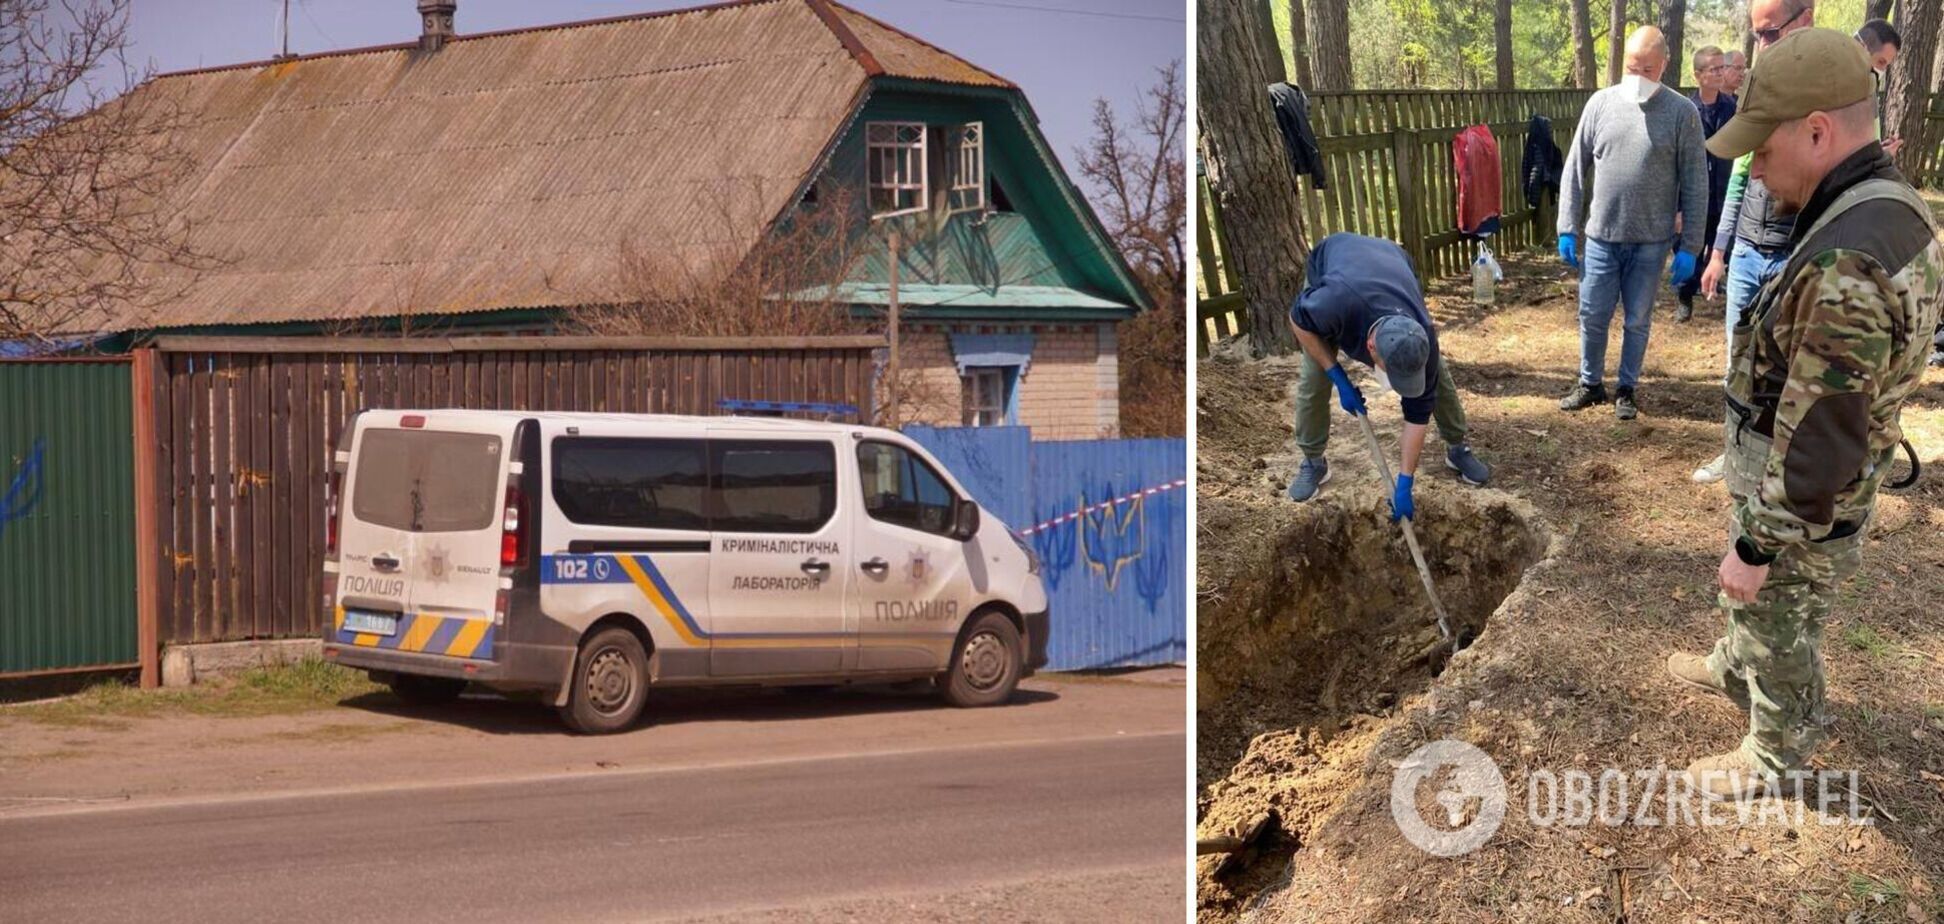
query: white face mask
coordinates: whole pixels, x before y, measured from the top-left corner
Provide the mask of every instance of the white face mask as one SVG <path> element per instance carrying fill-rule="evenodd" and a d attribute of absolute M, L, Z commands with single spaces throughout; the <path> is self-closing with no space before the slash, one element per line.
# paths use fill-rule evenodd
<path fill-rule="evenodd" d="M 1628 74 L 1622 78 L 1621 85 L 1626 88 L 1625 92 L 1638 104 L 1644 105 L 1658 92 L 1662 85 L 1659 81 L 1651 80 L 1643 76 L 1634 74 Z"/>

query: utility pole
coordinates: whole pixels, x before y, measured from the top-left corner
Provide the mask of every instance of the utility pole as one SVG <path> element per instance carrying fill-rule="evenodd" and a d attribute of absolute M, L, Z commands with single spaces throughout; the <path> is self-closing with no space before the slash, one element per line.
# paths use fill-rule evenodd
<path fill-rule="evenodd" d="M 290 58 L 289 43 L 289 0 L 283 0 L 282 9 L 281 36 L 281 48 L 280 59 L 286 59 Z"/>
<path fill-rule="evenodd" d="M 900 326 L 899 285 L 901 240 L 898 226 L 894 223 L 889 228 L 889 289 L 888 298 L 889 340 L 887 372 L 888 414 L 889 425 L 892 430 L 900 427 Z"/>

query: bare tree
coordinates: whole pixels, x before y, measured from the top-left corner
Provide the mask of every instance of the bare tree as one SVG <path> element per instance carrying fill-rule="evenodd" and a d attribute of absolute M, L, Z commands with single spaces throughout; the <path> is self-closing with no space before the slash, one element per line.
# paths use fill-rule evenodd
<path fill-rule="evenodd" d="M 1512 33 L 1512 0 L 1496 0 L 1494 16 L 1495 51 L 1497 87 L 1500 90 L 1513 90 L 1515 85 Z"/>
<path fill-rule="evenodd" d="M 1663 74 L 1663 81 L 1668 87 L 1679 88 L 1685 75 L 1682 69 L 1684 34 L 1688 0 L 1659 0 L 1659 25 L 1668 46 L 1668 57 Z"/>
<path fill-rule="evenodd" d="M 1234 266 L 1246 293 L 1251 347 L 1259 354 L 1288 352 L 1293 340 L 1284 318 L 1284 305 L 1300 290 L 1307 253 L 1296 182 L 1279 138 L 1265 87 L 1268 82 L 1255 56 L 1249 53 L 1256 31 L 1271 27 L 1260 19 L 1258 6 L 1249 0 L 1202 0 L 1198 13 L 1197 66 L 1199 97 L 1197 116 L 1205 176 L 1228 225 L 1229 250 L 1221 256 Z M 1329 6 L 1333 0 L 1320 0 L 1318 7 Z"/>
<path fill-rule="evenodd" d="M 1570 0 L 1569 15 L 1574 55 L 1572 74 L 1573 86 L 1590 89 L 1598 85 L 1597 70 L 1590 21 L 1589 0 Z"/>
<path fill-rule="evenodd" d="M 1262 57 L 1264 68 L 1271 76 L 1272 81 L 1281 81 L 1286 79 L 1284 61 L 1274 30 L 1270 29 L 1262 32 L 1257 38 L 1257 53 Z M 1271 5 L 1275 0 L 1255 0 L 1262 9 L 1261 14 L 1267 21 L 1271 21 Z"/>
<path fill-rule="evenodd" d="M 1627 11 L 1627 0 L 1612 0 L 1610 8 L 1608 38 L 1607 85 L 1619 83 L 1623 71 L 1624 45 L 1628 22 Z"/>
<path fill-rule="evenodd" d="M 1181 436 L 1185 431 L 1185 308 L 1188 286 L 1186 249 L 1186 176 L 1182 139 L 1185 128 L 1185 91 L 1178 61 L 1160 69 L 1131 127 L 1122 126 L 1106 99 L 1095 101 L 1094 133 L 1087 146 L 1078 151 L 1078 171 L 1099 191 L 1094 201 L 1111 235 L 1156 308 L 1122 325 L 1119 334 L 1122 432 L 1133 437 Z"/>
<path fill-rule="evenodd" d="M 1311 62 L 1316 89 L 1333 90 L 1352 89 L 1353 77 L 1351 56 L 1348 0 L 1311 0 L 1312 34 L 1315 54 Z"/>
<path fill-rule="evenodd" d="M 1308 33 L 1304 0 L 1287 0 L 1290 17 L 1290 28 L 1289 43 L 1292 54 L 1292 75 L 1298 86 L 1308 89 L 1313 87 L 1313 74 L 1310 61 Z"/>
<path fill-rule="evenodd" d="M 1882 19 L 1889 20 L 1895 0 L 1866 0 L 1863 18 L 1865 22 L 1874 19 Z"/>
<path fill-rule="evenodd" d="M 829 187 L 770 225 L 742 204 L 763 198 L 726 185 L 706 193 L 712 243 L 673 249 L 656 240 L 629 237 L 620 242 L 616 254 L 620 292 L 578 294 L 585 302 L 568 317 L 568 326 L 586 333 L 603 335 L 768 336 L 811 336 L 869 332 L 876 324 L 852 317 L 851 305 L 858 300 L 850 285 L 868 259 L 884 260 L 883 237 L 872 235 L 858 207 L 864 198 Z"/>
<path fill-rule="evenodd" d="M 191 163 L 174 141 L 185 120 L 175 98 L 133 71 L 126 61 L 128 0 L 60 0 L 0 0 L 0 340 L 52 341 L 139 317 L 186 282 L 164 293 L 147 270 L 161 263 L 196 268 L 210 262 L 187 246 L 188 228 L 166 199 Z M 96 86 L 117 81 L 134 91 L 109 100 Z"/>
<path fill-rule="evenodd" d="M 1885 118 L 1889 135 L 1907 140 L 1895 158 L 1898 169 L 1909 177 L 1915 177 L 1925 154 L 1925 146 L 1915 142 L 1923 137 L 1928 82 L 1932 74 L 1934 57 L 1938 51 L 1939 32 L 1944 26 L 1940 16 L 1940 0 L 1905 0 L 1901 7 L 1905 23 L 1900 29 L 1904 44 L 1889 71 L 1886 95 Z"/>

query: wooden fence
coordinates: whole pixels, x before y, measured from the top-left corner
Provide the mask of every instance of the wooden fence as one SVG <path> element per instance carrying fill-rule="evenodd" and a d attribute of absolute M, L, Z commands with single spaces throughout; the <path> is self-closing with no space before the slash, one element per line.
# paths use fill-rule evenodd
<path fill-rule="evenodd" d="M 145 626 L 158 626 L 161 644 L 307 636 L 320 631 L 326 477 L 341 430 L 350 415 L 363 408 L 445 408 L 717 414 L 719 401 L 732 399 L 847 403 L 871 413 L 874 338 L 745 339 L 495 338 L 430 339 L 165 338 L 137 355 L 138 434 L 146 422 L 154 435 L 138 442 L 138 479 L 152 489 L 152 527 L 138 536 L 138 559 L 153 571 L 137 601 Z"/>
<path fill-rule="evenodd" d="M 1502 251 L 1551 243 L 1554 224 L 1554 204 L 1549 196 L 1542 212 L 1526 201 L 1522 187 L 1521 164 L 1530 116 L 1536 113 L 1551 118 L 1555 143 L 1566 152 L 1591 89 L 1510 91 L 1323 91 L 1310 94 L 1312 123 L 1324 161 L 1325 188 L 1319 190 L 1310 176 L 1297 177 L 1306 237 L 1311 242 L 1336 232 L 1354 232 L 1397 240 L 1415 260 L 1423 277 L 1465 272 L 1474 256 L 1473 246 L 1456 228 L 1457 175 L 1450 142 L 1463 127 L 1487 124 L 1500 145 L 1502 226 L 1492 245 Z M 1226 233 L 1217 201 L 1198 172 L 1197 254 L 1198 258 L 1197 347 L 1205 355 L 1209 342 L 1241 332 L 1246 319 L 1241 281 L 1224 261 Z M 1930 100 L 1926 137 L 1914 140 L 1928 152 L 1919 182 L 1944 183 L 1944 95 Z"/>

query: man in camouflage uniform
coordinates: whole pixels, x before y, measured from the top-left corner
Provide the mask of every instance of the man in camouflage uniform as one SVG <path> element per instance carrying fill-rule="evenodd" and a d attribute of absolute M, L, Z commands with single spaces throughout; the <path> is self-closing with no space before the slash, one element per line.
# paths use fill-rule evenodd
<path fill-rule="evenodd" d="M 1788 262 L 1761 290 L 1734 330 L 1727 394 L 1726 480 L 1734 498 L 1731 547 L 1718 572 L 1729 628 L 1708 656 L 1674 654 L 1667 665 L 1677 679 L 1727 696 L 1751 712 L 1749 731 L 1738 750 L 1699 760 L 1688 768 L 1689 781 L 1712 797 L 1745 798 L 1783 791 L 1777 777 L 1801 769 L 1825 733 L 1824 686 L 1820 647 L 1823 621 L 1841 583 L 1856 571 L 1877 491 L 1901 436 L 1899 407 L 1919 383 L 1944 297 L 1944 253 L 1927 210 L 1874 139 L 1874 83 L 1867 54 L 1849 35 L 1809 28 L 1778 41 L 1755 62 L 1738 114 L 1706 143 L 1711 153 L 1729 159 L 1753 150 L 1752 176 L 1763 180 L 1781 208 L 1797 213 Z"/>

